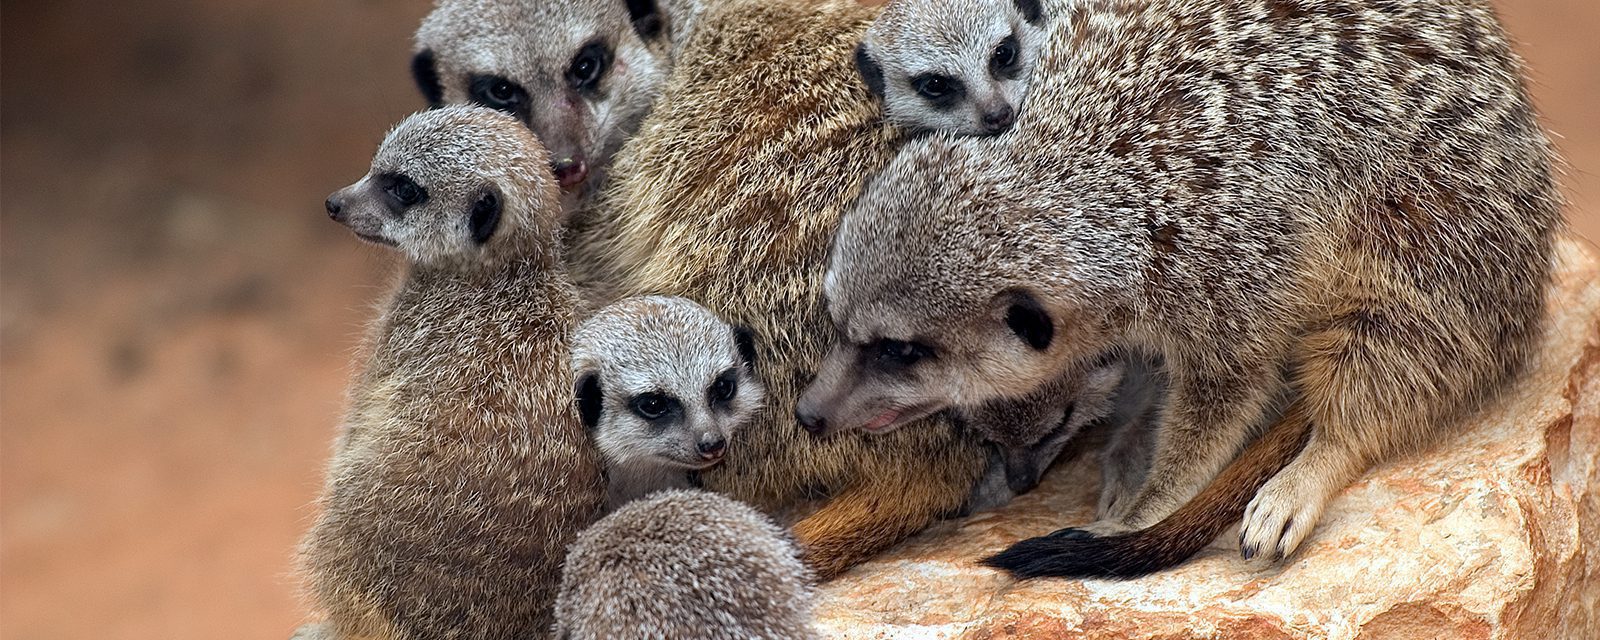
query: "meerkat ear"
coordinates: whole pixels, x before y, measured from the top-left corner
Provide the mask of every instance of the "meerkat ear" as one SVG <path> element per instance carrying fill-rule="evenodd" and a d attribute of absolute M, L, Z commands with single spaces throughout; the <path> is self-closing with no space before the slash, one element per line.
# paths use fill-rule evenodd
<path fill-rule="evenodd" d="M 734 337 L 739 354 L 746 367 L 753 371 L 756 363 L 756 351 L 754 333 L 750 328 L 743 326 L 734 327 Z"/>
<path fill-rule="evenodd" d="M 1011 295 L 1005 318 L 1006 324 L 1016 336 L 1035 350 L 1040 351 L 1046 350 L 1053 341 L 1054 331 L 1053 323 L 1048 313 L 1033 296 L 1025 292 L 1019 292 Z"/>
<path fill-rule="evenodd" d="M 662 21 L 658 5 L 654 0 L 626 0 L 626 4 L 634 29 L 642 39 L 651 40 L 657 37 L 662 32 Z"/>
<path fill-rule="evenodd" d="M 598 374 L 591 372 L 582 376 L 576 384 L 575 393 L 580 419 L 586 429 L 592 429 L 596 427 L 601 416 L 603 396 Z"/>
<path fill-rule="evenodd" d="M 1017 9 L 1027 22 L 1036 26 L 1041 26 L 1043 17 L 1041 5 L 1039 0 L 1013 0 Z"/>
<path fill-rule="evenodd" d="M 443 88 L 438 74 L 435 53 L 430 49 L 424 49 L 414 55 L 411 65 L 413 78 L 423 96 L 431 108 L 437 108 L 443 105 Z"/>
<path fill-rule="evenodd" d="M 475 200 L 470 213 L 469 222 L 469 228 L 472 239 L 477 244 L 481 245 L 487 242 L 493 235 L 497 228 L 501 218 L 502 210 L 501 200 L 493 190 L 487 190 Z"/>
<path fill-rule="evenodd" d="M 885 96 L 885 81 L 881 67 L 870 55 L 866 42 L 858 44 L 855 55 L 855 62 L 858 70 L 863 80 L 871 92 L 878 97 Z"/>

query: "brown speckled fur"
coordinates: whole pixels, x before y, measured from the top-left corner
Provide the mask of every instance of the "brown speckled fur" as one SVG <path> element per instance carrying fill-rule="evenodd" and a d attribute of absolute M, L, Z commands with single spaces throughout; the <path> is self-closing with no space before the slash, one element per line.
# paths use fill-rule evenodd
<path fill-rule="evenodd" d="M 852 345 L 883 335 L 933 342 L 943 355 L 918 370 L 919 384 L 961 406 L 1034 389 L 1076 362 L 1121 345 L 1163 356 L 1172 377 L 1150 473 L 1137 495 L 1113 509 L 1098 532 L 1150 526 L 1174 511 L 1216 477 L 1264 422 L 1282 388 L 1292 389 L 1285 427 L 1312 429 L 1306 448 L 1262 486 L 1242 518 L 1245 555 L 1286 556 L 1309 534 L 1328 498 L 1370 466 L 1432 441 L 1504 387 L 1523 366 L 1541 335 L 1553 233 L 1561 226 L 1552 154 L 1523 88 L 1521 66 L 1485 0 L 1108 0 L 1070 3 L 1052 19 L 1053 36 L 1024 114 L 1011 132 L 988 139 L 923 138 L 909 143 L 843 220 L 827 289 L 831 313 Z M 1020 291 L 1030 293 L 1056 322 L 1057 338 L 1043 351 L 1006 338 L 993 306 Z M 822 403 L 843 404 L 838 392 Z"/>
<path fill-rule="evenodd" d="M 412 264 L 369 333 L 365 366 L 352 390 L 345 430 L 329 468 L 322 511 L 301 547 L 308 592 L 327 617 L 330 638 L 525 640 L 546 634 L 566 544 L 597 516 L 605 497 L 600 465 L 573 408 L 568 338 L 575 326 L 576 295 L 560 267 L 557 237 L 560 207 L 544 150 L 523 124 L 487 109 L 448 108 L 415 116 L 396 128 L 374 162 L 374 174 L 402 169 L 428 188 L 431 198 L 400 218 L 410 224 L 426 219 L 459 221 L 472 207 L 466 196 L 485 184 L 498 185 L 505 207 L 500 228 L 482 249 L 443 263 Z M 411 254 L 411 240 L 398 240 L 400 247 Z"/>
<path fill-rule="evenodd" d="M 619 295 L 664 294 L 688 297 L 756 333 L 758 371 L 768 391 L 768 407 L 747 426 L 723 466 L 702 475 L 706 486 L 775 512 L 817 495 L 828 495 L 825 505 L 794 527 L 811 564 L 822 577 L 830 577 L 928 525 L 935 517 L 959 508 L 986 460 L 975 440 L 940 422 L 883 437 L 848 436 L 816 441 L 793 419 L 794 399 L 811 375 L 832 331 L 820 306 L 819 287 L 827 249 L 838 218 L 866 180 L 900 144 L 900 134 L 886 123 L 853 68 L 853 51 L 875 12 L 844 0 L 812 4 L 738 0 L 704 14 L 652 116 L 616 160 L 613 182 L 599 215 L 582 229 L 573 260 L 603 281 L 619 283 Z"/>

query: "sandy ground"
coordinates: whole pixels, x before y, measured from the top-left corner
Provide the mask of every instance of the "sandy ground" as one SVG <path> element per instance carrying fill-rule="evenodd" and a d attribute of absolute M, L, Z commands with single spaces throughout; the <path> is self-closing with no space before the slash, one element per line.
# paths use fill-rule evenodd
<path fill-rule="evenodd" d="M 386 127 L 420 105 L 406 73 L 410 33 L 428 3 L 363 0 L 151 0 L 136 4 L 74 1 L 5 3 L 0 49 L 0 531 L 0 635 L 7 640 L 47 640 L 103 637 L 174 640 L 226 638 L 280 640 L 302 619 L 291 570 L 292 546 L 307 523 L 340 406 L 352 347 L 394 264 L 386 254 L 358 243 L 326 220 L 319 204 L 328 192 L 358 177 Z M 1600 3 L 1593 0 L 1505 0 L 1502 10 L 1532 67 L 1536 97 L 1569 160 L 1573 226 L 1593 239 L 1600 233 L 1600 129 Z"/>

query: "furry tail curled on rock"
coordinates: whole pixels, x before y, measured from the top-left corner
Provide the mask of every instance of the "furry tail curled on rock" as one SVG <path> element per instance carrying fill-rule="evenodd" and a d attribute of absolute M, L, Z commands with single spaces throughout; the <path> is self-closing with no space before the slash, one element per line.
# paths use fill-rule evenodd
<path fill-rule="evenodd" d="M 1203 491 L 1168 517 L 1147 528 L 1126 533 L 1099 537 L 1071 528 L 1018 542 L 1005 550 L 983 559 L 980 564 L 1005 571 L 1020 579 L 1047 577 L 1082 578 L 1134 578 L 1170 568 L 1187 560 L 1242 518 L 1247 505 L 1258 490 L 1300 452 L 1310 436 L 1310 422 L 1303 408 L 1296 404 L 1220 473 Z"/>

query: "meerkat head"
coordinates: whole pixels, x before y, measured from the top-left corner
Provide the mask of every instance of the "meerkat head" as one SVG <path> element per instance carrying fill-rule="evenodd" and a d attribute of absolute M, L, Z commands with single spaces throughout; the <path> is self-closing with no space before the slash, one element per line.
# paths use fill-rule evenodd
<path fill-rule="evenodd" d="M 1074 368 L 1070 373 L 1022 398 L 994 400 L 972 407 L 959 408 L 953 412 L 961 422 L 995 445 L 1004 463 L 1007 484 L 1013 492 L 1022 493 L 1034 488 L 1045 471 L 1057 458 L 1070 440 L 1090 424 L 1110 418 L 1116 410 L 1118 390 L 1127 372 L 1126 360 L 1106 357 L 1102 362 L 1086 368 Z"/>
<path fill-rule="evenodd" d="M 1010 129 L 1026 95 L 1029 76 L 1037 61 L 1044 42 L 1042 9 L 1038 0 L 900 0 L 890 3 L 869 29 L 856 54 L 857 67 L 869 88 L 882 97 L 889 119 L 912 130 L 939 130 L 961 135 L 990 136 Z"/>
<path fill-rule="evenodd" d="M 553 171 L 566 193 L 581 195 L 600 183 L 614 153 L 635 132 L 657 97 L 670 65 L 664 17 L 655 0 L 440 0 L 417 32 L 412 71 L 421 92 L 432 105 L 474 103 L 510 113 L 534 130 L 551 152 Z"/>
<path fill-rule="evenodd" d="M 755 346 L 750 331 L 733 328 L 706 308 L 684 298 L 653 296 L 627 299 L 604 308 L 583 323 L 574 336 L 573 368 L 577 381 L 576 394 L 581 420 L 593 432 L 596 445 L 608 462 L 615 465 L 644 464 L 693 470 L 707 468 L 721 461 L 731 433 L 761 407 L 764 392 L 754 373 Z"/>
<path fill-rule="evenodd" d="M 328 214 L 364 240 L 396 248 L 419 266 L 445 268 L 481 265 L 504 259 L 541 259 L 553 244 L 560 221 L 559 194 L 547 167 L 548 155 L 537 139 L 511 117 L 490 109 L 460 106 L 418 113 L 407 118 L 389 132 L 375 156 L 368 174 L 357 182 L 336 192 L 325 201 Z"/>
<path fill-rule="evenodd" d="M 819 637 L 811 626 L 813 597 L 810 574 L 789 534 L 749 505 L 705 491 L 669 490 L 632 502 L 580 533 L 569 550 L 555 607 L 555 637 L 565 640 L 622 640 L 654 638 L 766 638 L 774 640 L 799 640 Z"/>
<path fill-rule="evenodd" d="M 1102 351 L 1098 310 L 1076 301 L 1073 265 L 1050 245 L 1059 220 L 1022 199 L 1022 186 L 976 169 L 972 147 L 996 141 L 988 138 L 926 138 L 913 142 L 872 181 L 837 230 L 823 287 L 827 310 L 836 328 L 836 341 L 797 404 L 797 420 L 817 435 L 859 428 L 879 433 L 953 406 L 971 406 L 997 398 L 1018 398 L 1057 378 L 1070 365 Z"/>

